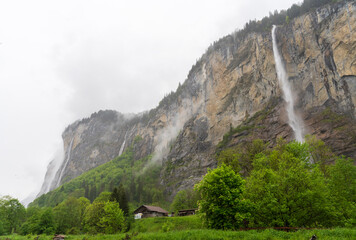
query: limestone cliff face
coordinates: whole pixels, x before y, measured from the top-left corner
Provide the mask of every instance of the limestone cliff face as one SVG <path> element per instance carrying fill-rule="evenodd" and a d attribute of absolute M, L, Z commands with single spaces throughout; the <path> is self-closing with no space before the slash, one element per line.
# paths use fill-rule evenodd
<path fill-rule="evenodd" d="M 57 185 L 67 181 L 94 167 L 106 162 L 120 154 L 120 149 L 129 146 L 138 134 L 143 139 L 135 149 L 136 159 L 153 153 L 153 160 L 162 163 L 161 182 L 166 187 L 167 193 L 172 194 L 181 189 L 193 186 L 205 173 L 207 168 L 216 166 L 215 155 L 216 146 L 228 130 L 243 123 L 257 112 L 270 108 L 259 124 L 265 126 L 234 137 L 233 144 L 252 136 L 272 141 L 279 137 L 293 139 L 293 134 L 287 122 L 283 101 L 276 74 L 272 46 L 271 32 L 251 33 L 242 39 L 233 34 L 225 37 L 212 45 L 191 70 L 185 83 L 178 87 L 177 91 L 169 95 L 161 101 L 158 107 L 146 113 L 126 118 L 119 113 L 111 111 L 98 112 L 87 119 L 73 124 L 67 128 L 63 134 L 65 153 L 72 152 L 68 164 L 63 163 L 56 176 Z M 277 35 L 279 48 L 284 60 L 297 103 L 295 107 L 305 121 L 307 133 L 316 135 L 333 147 L 336 152 L 356 158 L 356 131 L 355 127 L 356 109 L 356 2 L 349 2 L 324 7 L 295 19 L 288 24 L 277 29 Z M 64 176 L 59 177 L 62 171 Z"/>

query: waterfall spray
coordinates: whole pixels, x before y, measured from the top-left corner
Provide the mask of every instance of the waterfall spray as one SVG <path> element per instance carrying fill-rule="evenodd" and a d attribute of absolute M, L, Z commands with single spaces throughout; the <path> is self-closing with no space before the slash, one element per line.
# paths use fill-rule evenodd
<path fill-rule="evenodd" d="M 273 25 L 272 32 L 273 50 L 276 70 L 279 82 L 281 86 L 283 93 L 284 100 L 286 101 L 286 107 L 288 118 L 288 122 L 293 131 L 295 135 L 295 139 L 299 142 L 304 142 L 303 127 L 302 119 L 297 116 L 294 110 L 294 101 L 292 93 L 291 87 L 288 80 L 288 76 L 283 64 L 277 45 L 275 33 L 276 27 L 277 26 Z"/>
<path fill-rule="evenodd" d="M 57 188 L 60 184 L 64 171 L 65 170 L 67 166 L 71 156 L 71 152 L 74 138 L 74 136 L 71 141 L 68 149 L 67 150 L 67 156 L 64 164 L 62 169 L 61 170 L 57 183 L 57 187 L 56 185 Z"/>
<path fill-rule="evenodd" d="M 124 140 L 122 144 L 119 152 L 119 156 L 122 155 L 125 145 L 126 142 L 127 132 L 125 134 Z"/>

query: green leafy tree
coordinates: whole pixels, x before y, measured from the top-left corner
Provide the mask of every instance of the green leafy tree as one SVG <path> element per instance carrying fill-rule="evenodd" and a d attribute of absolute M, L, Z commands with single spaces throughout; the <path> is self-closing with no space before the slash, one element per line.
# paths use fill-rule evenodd
<path fill-rule="evenodd" d="M 52 208 L 45 208 L 41 214 L 39 221 L 39 234 L 53 234 L 55 231 L 54 219 L 53 212 Z"/>
<path fill-rule="evenodd" d="M 329 186 L 333 201 L 335 204 L 340 221 L 336 224 L 342 226 L 356 226 L 356 167 L 353 160 L 341 157 L 336 160 L 335 164 L 330 166 L 329 171 L 328 186 Z"/>
<path fill-rule="evenodd" d="M 242 195 L 245 189 L 245 181 L 239 176 L 241 175 L 235 173 L 231 167 L 222 164 L 221 166 L 213 170 L 209 169 L 207 174 L 204 177 L 194 188 L 201 194 L 201 200 L 198 201 L 199 208 L 199 212 L 203 213 L 203 216 L 209 228 L 224 229 L 237 229 L 245 218 L 248 217 L 249 207 L 249 202 L 243 199 Z"/>
<path fill-rule="evenodd" d="M 93 234 L 103 232 L 103 228 L 101 224 L 100 225 L 100 220 L 104 214 L 104 210 L 105 202 L 100 201 L 96 201 L 89 205 L 86 209 L 84 214 L 83 223 L 84 229 L 86 232 L 93 233 Z"/>
<path fill-rule="evenodd" d="M 18 232 L 22 223 L 24 222 L 26 212 L 24 206 L 20 203 L 18 199 L 13 198 L 9 196 L 5 196 L 1 198 L 0 199 L 0 220 L 1 224 L 2 234 L 9 234 L 13 232 Z"/>
<path fill-rule="evenodd" d="M 119 203 L 115 202 L 108 201 L 103 208 L 104 212 L 103 211 L 103 215 L 100 219 L 99 223 L 102 228 L 105 232 L 103 233 L 112 234 L 125 230 L 125 220 L 124 213 L 120 207 Z"/>
<path fill-rule="evenodd" d="M 26 210 L 26 220 L 22 225 L 20 231 L 21 234 L 23 235 L 32 234 L 36 234 L 40 233 L 40 225 L 39 227 L 40 218 L 42 211 L 39 207 L 35 206 L 36 207 L 28 207 Z"/>
<path fill-rule="evenodd" d="M 198 192 L 193 189 L 186 189 L 178 192 L 174 198 L 172 203 L 171 208 L 174 212 L 178 212 L 179 210 L 190 209 L 194 209 L 198 207 L 198 200 L 200 200 L 200 197 Z"/>
<path fill-rule="evenodd" d="M 105 202 L 109 201 L 111 197 L 111 193 L 106 191 L 105 191 L 101 193 L 100 193 L 98 197 L 93 201 L 95 202 Z"/>
<path fill-rule="evenodd" d="M 79 231 L 81 228 L 81 223 L 83 219 L 85 208 L 90 204 L 89 200 L 83 197 L 79 199 L 73 197 L 69 197 L 68 199 L 56 206 L 53 210 L 55 218 L 55 222 L 57 227 L 57 232 L 65 233 L 69 231 L 71 229 L 76 229 Z"/>
<path fill-rule="evenodd" d="M 306 227 L 331 226 L 336 217 L 335 210 L 331 204 L 329 190 L 327 187 L 324 176 L 317 165 L 309 164 L 310 156 L 309 149 L 307 144 L 302 144 L 295 142 L 287 144 L 280 143 L 269 155 L 259 154 L 255 159 L 253 163 L 253 169 L 250 176 L 247 181 L 247 190 L 245 196 L 255 204 L 255 210 L 253 213 L 252 223 L 254 226 L 271 227 L 281 226 L 290 227 Z"/>

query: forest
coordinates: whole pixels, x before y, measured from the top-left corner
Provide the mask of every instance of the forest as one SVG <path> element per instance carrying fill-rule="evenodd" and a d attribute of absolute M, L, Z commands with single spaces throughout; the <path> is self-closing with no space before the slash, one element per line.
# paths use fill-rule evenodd
<path fill-rule="evenodd" d="M 172 212 L 183 209 L 198 207 L 198 217 L 205 228 L 212 229 L 235 230 L 243 228 L 268 227 L 331 228 L 329 227 L 356 227 L 356 168 L 352 159 L 336 156 L 327 148 L 323 142 L 312 137 L 308 137 L 305 143 L 301 143 L 293 141 L 288 143 L 281 139 L 274 148 L 269 148 L 268 144 L 256 139 L 243 149 L 235 146 L 221 151 L 217 159 L 219 164 L 218 168 L 208 171 L 201 182 L 197 183 L 194 189 L 182 190 L 176 196 L 169 207 Z M 144 198 L 139 202 L 129 202 L 129 198 L 135 200 L 129 189 L 120 184 L 111 191 L 103 191 L 92 201 L 85 197 L 68 196 L 61 202 L 52 206 L 43 207 L 33 204 L 26 209 L 18 200 L 7 196 L 2 198 L 0 202 L 0 235 L 15 233 L 24 235 L 31 234 L 52 234 L 56 233 L 77 234 L 89 233 L 93 234 L 102 233 L 111 234 L 130 231 L 134 223 L 132 211 L 142 203 L 149 204 L 159 204 L 165 201 L 161 194 L 153 198 Z M 153 188 L 146 196 L 154 196 L 157 190 Z M 148 183 L 157 181 L 154 176 Z M 330 158 L 335 163 L 330 165 Z"/>

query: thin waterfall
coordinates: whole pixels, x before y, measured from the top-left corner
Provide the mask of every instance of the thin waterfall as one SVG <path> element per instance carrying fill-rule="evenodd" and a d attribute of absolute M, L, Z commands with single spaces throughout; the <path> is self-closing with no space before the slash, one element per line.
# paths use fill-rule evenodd
<path fill-rule="evenodd" d="M 288 76 L 281 58 L 278 48 L 276 40 L 275 30 L 277 26 L 273 25 L 272 32 L 273 50 L 275 62 L 275 66 L 279 82 L 281 86 L 283 93 L 284 100 L 286 101 L 286 107 L 288 118 L 288 122 L 293 131 L 295 135 L 295 139 L 299 142 L 304 142 L 304 138 L 303 129 L 304 129 L 302 119 L 295 113 L 294 108 L 294 101 L 291 87 L 288 80 Z"/>
<path fill-rule="evenodd" d="M 119 153 L 119 156 L 122 154 L 125 146 L 127 134 L 127 133 L 126 131 L 123 143 L 121 146 Z"/>
<path fill-rule="evenodd" d="M 64 171 L 66 168 L 69 162 L 71 156 L 71 152 L 73 143 L 74 137 L 73 137 L 70 143 L 69 147 L 67 151 L 67 156 L 64 164 L 62 169 L 61 170 L 57 183 L 57 187 L 56 185 L 57 188 L 60 184 Z"/>

